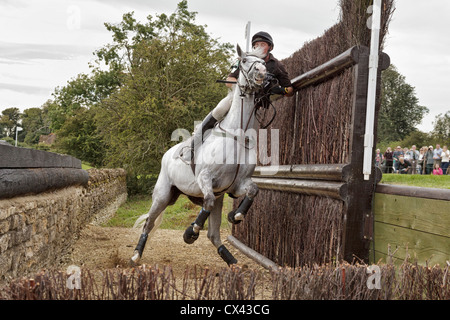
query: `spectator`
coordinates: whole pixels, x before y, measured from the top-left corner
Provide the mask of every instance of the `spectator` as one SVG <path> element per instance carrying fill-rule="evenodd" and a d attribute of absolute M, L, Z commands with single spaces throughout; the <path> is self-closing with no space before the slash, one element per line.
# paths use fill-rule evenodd
<path fill-rule="evenodd" d="M 426 159 L 427 151 L 428 151 L 428 147 L 426 146 L 421 147 L 423 148 L 424 157 L 423 157 L 422 174 L 426 174 L 426 163 L 427 163 Z"/>
<path fill-rule="evenodd" d="M 433 152 L 434 165 L 436 163 L 438 163 L 440 167 L 441 165 L 441 157 L 442 149 L 441 149 L 439 144 L 436 144 L 436 148 Z"/>
<path fill-rule="evenodd" d="M 433 169 L 434 160 L 433 155 L 433 147 L 430 145 L 427 150 L 425 155 L 425 159 L 426 163 L 425 166 L 426 170 L 425 174 L 431 174 Z"/>
<path fill-rule="evenodd" d="M 398 169 L 397 173 L 404 174 L 408 174 L 411 168 L 411 166 L 410 162 L 404 159 L 404 157 L 400 156 L 399 159 L 398 165 Z"/>
<path fill-rule="evenodd" d="M 443 175 L 443 172 L 439 165 L 439 163 L 436 163 L 434 164 L 433 175 Z"/>
<path fill-rule="evenodd" d="M 425 170 L 424 169 L 424 159 L 425 155 L 426 147 L 422 147 L 419 152 L 418 163 L 417 167 L 419 174 L 423 174 Z"/>
<path fill-rule="evenodd" d="M 450 158 L 450 152 L 447 147 L 448 146 L 443 146 L 441 156 L 441 167 L 444 175 L 448 174 L 448 170 Z"/>
<path fill-rule="evenodd" d="M 404 149 L 403 147 L 403 155 L 404 159 L 409 161 L 410 159 L 411 161 L 411 154 L 409 152 L 410 150 L 409 149 L 405 147 Z"/>
<path fill-rule="evenodd" d="M 385 166 L 385 173 L 392 173 L 393 171 L 393 153 L 390 147 L 389 146 L 386 150 L 385 154 L 384 152 Z"/>
<path fill-rule="evenodd" d="M 408 160 L 405 156 L 405 159 L 410 161 L 411 163 L 411 174 L 416 174 L 418 169 L 418 165 L 419 153 L 416 149 L 416 145 L 412 145 L 411 149 L 407 152 L 408 158 L 409 158 Z"/>
<path fill-rule="evenodd" d="M 379 167 L 380 169 L 383 162 L 384 158 L 383 154 L 381 154 L 380 149 L 378 149 L 376 150 L 375 161 L 375 166 Z"/>
<path fill-rule="evenodd" d="M 402 156 L 404 156 L 402 148 L 399 146 L 397 146 L 395 151 L 393 153 L 393 160 L 394 174 L 398 169 L 399 157 Z"/>

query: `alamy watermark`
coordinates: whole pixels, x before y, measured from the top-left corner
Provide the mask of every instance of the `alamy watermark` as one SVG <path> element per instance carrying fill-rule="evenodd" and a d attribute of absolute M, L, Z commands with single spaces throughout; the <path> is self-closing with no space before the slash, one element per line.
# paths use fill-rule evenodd
<path fill-rule="evenodd" d="M 378 6 L 377 7 L 378 12 L 381 12 L 381 8 L 379 4 L 378 3 L 374 3 L 374 5 L 370 5 L 367 9 L 366 12 L 369 14 L 371 14 L 369 18 L 367 19 L 366 24 L 366 25 L 368 29 L 372 29 L 372 23 L 374 8 L 374 6 Z"/>
<path fill-rule="evenodd" d="M 70 5 L 67 9 L 66 13 L 67 11 L 68 17 L 67 15 L 66 25 L 69 30 L 77 30 L 81 29 L 81 10 L 79 6 L 74 5 Z"/>
<path fill-rule="evenodd" d="M 195 153 L 194 164 L 217 164 L 221 165 L 228 164 L 260 165 L 265 166 L 267 170 L 266 174 L 276 174 L 279 168 L 280 152 L 279 129 L 262 129 L 256 130 L 252 128 L 247 130 L 237 129 L 222 129 L 206 130 L 204 137 L 212 134 L 216 138 L 213 142 L 213 145 L 209 145 L 206 152 L 197 152 L 203 144 L 208 145 L 207 140 L 202 141 L 201 137 L 194 133 L 193 138 L 195 139 L 194 144 Z M 179 141 L 184 142 L 191 138 L 190 132 L 186 129 L 178 128 L 171 133 L 171 141 Z M 189 144 L 181 144 L 179 149 L 174 154 L 175 157 L 180 157 L 187 162 L 191 161 L 191 149 Z"/>
<path fill-rule="evenodd" d="M 381 271 L 379 266 L 375 265 L 370 265 L 366 270 L 367 274 L 370 274 L 366 282 L 368 289 L 381 289 Z"/>
<path fill-rule="evenodd" d="M 80 267 L 73 265 L 72 265 L 67 268 L 66 273 L 69 276 L 66 281 L 66 287 L 71 290 L 76 289 L 81 289 L 81 271 Z"/>

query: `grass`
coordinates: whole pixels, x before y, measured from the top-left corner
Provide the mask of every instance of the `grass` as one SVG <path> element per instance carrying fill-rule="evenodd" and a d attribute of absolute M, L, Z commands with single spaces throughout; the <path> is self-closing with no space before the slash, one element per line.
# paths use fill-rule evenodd
<path fill-rule="evenodd" d="M 383 174 L 382 179 L 379 183 L 390 184 L 403 185 L 420 187 L 435 188 L 446 189 L 450 189 L 450 175 L 439 175 L 441 176 L 433 175 L 421 175 L 417 174 L 415 175 L 387 174 Z"/>
<path fill-rule="evenodd" d="M 89 166 L 91 165 L 84 162 L 82 162 L 82 168 L 83 170 L 87 170 L 93 168 L 92 166 Z"/>
<path fill-rule="evenodd" d="M 194 221 L 201 208 L 199 206 L 195 205 L 185 196 L 181 195 L 175 204 L 166 208 L 160 228 L 167 229 L 184 230 Z M 151 195 L 136 195 L 134 196 L 130 196 L 124 204 L 119 208 L 114 217 L 113 217 L 103 226 L 114 227 L 132 227 L 138 217 L 148 212 L 151 206 Z M 232 210 L 233 200 L 227 195 L 225 195 L 224 202 L 221 228 L 228 228 L 228 223 L 226 215 Z M 205 229 L 207 229 L 207 224 L 206 222 Z"/>

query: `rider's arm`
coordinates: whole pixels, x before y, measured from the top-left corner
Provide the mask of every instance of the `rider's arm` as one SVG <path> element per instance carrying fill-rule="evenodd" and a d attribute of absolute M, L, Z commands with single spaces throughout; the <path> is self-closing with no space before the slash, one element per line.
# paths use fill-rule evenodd
<path fill-rule="evenodd" d="M 228 81 L 232 81 L 236 82 L 237 80 L 237 78 L 230 76 L 228 76 L 226 80 Z M 234 85 L 231 83 L 226 83 L 226 85 L 229 89 L 230 88 Z"/>
<path fill-rule="evenodd" d="M 294 89 L 293 88 L 287 72 L 283 64 L 279 62 L 275 73 L 281 87 L 282 93 L 285 96 L 291 97 L 294 93 Z"/>

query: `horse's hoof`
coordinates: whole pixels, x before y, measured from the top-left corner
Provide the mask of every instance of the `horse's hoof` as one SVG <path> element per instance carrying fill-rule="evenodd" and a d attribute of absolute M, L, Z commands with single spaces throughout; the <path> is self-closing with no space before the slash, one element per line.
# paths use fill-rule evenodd
<path fill-rule="evenodd" d="M 239 212 L 239 217 L 237 220 L 236 210 L 235 210 L 228 212 L 228 221 L 233 224 L 239 224 L 243 219 L 242 213 L 241 215 Z M 239 219 L 240 218 L 242 219 Z"/>
<path fill-rule="evenodd" d="M 129 263 L 130 267 L 135 267 L 137 266 L 140 259 L 139 253 L 137 252 L 135 252 L 135 253 L 131 259 L 130 259 Z"/>
<path fill-rule="evenodd" d="M 195 233 L 192 225 L 186 229 L 186 230 L 183 236 L 185 243 L 190 244 L 194 243 L 198 238 L 199 237 L 199 233 Z"/>
<path fill-rule="evenodd" d="M 227 266 L 236 265 L 238 262 L 223 244 L 218 249 L 218 253 L 223 260 L 229 265 Z"/>

